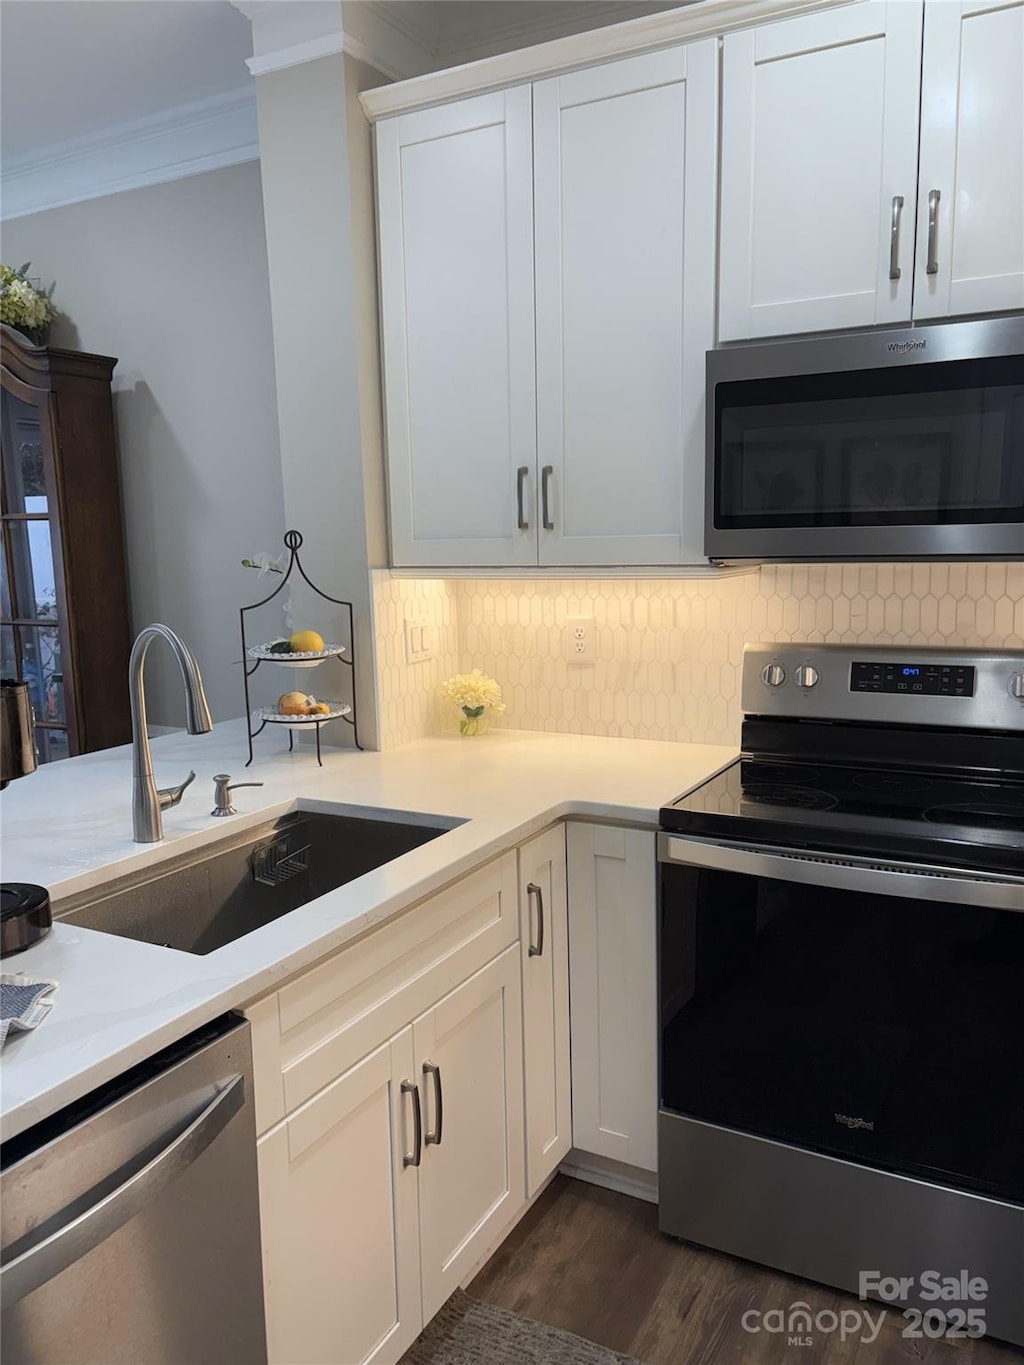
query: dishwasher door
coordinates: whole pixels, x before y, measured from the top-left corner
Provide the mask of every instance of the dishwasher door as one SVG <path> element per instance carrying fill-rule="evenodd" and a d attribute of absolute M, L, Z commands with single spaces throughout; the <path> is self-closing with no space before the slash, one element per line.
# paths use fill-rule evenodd
<path fill-rule="evenodd" d="M 0 1307 L 4 1365 L 262 1365 L 266 1358 L 249 1024 L 227 1015 L 0 1148 Z"/>

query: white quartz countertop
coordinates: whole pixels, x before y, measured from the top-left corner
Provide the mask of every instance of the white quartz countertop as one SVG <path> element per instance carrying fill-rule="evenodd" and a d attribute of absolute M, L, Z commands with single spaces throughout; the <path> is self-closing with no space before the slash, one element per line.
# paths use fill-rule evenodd
<path fill-rule="evenodd" d="M 157 785 L 179 783 L 192 767 L 198 774 L 179 807 L 164 812 L 164 841 L 142 846 L 131 839 L 131 755 L 127 747 L 62 761 L 8 786 L 0 798 L 4 879 L 48 886 L 56 918 L 67 898 L 217 841 L 298 807 L 344 809 L 351 813 L 379 810 L 456 818 L 467 823 L 205 957 L 59 923 L 37 946 L 3 960 L 3 971 L 59 981 L 52 1012 L 34 1031 L 10 1034 L 0 1060 L 0 1139 L 11 1137 L 224 1011 L 251 1001 L 358 935 L 561 817 L 597 818 L 656 827 L 660 807 L 707 778 L 735 757 L 729 747 L 501 731 L 473 738 L 439 736 L 382 754 L 325 748 L 323 769 L 306 746 L 289 755 L 285 735 L 261 734 L 252 768 L 245 770 L 245 729 L 241 720 L 219 724 L 209 735 L 170 734 L 152 741 Z M 236 792 L 236 817 L 212 819 L 214 773 L 265 784 Z"/>

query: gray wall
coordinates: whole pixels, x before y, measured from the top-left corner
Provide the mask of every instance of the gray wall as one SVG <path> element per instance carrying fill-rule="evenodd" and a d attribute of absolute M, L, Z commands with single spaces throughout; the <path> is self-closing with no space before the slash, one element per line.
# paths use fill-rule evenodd
<path fill-rule="evenodd" d="M 362 128 L 351 122 L 356 109 L 347 93 L 348 77 L 362 74 L 338 54 L 260 75 L 256 81 L 285 506 L 288 520 L 308 538 L 302 557 L 311 575 L 333 595 L 353 602 L 356 632 L 355 690 L 363 745 L 377 747 L 375 683 L 369 565 L 385 552 L 381 487 L 379 388 L 368 363 L 376 342 L 366 323 L 367 273 L 357 282 L 355 241 L 366 242 L 371 199 L 369 182 L 369 130 L 359 109 Z M 345 638 L 342 617 L 333 618 L 322 604 L 309 605 L 300 584 L 295 591 L 295 618 Z M 347 745 L 352 741 L 350 726 L 334 725 L 324 731 L 325 743 Z M 361 170 L 361 188 L 354 192 L 348 164 L 354 150 Z M 353 207 L 354 193 L 363 207 Z"/>
<path fill-rule="evenodd" d="M 388 566 L 387 521 L 383 443 L 382 385 L 379 330 L 375 186 L 373 156 L 373 131 L 359 102 L 359 92 L 389 84 L 388 79 L 374 68 L 345 54 L 344 61 L 351 223 L 351 239 L 360 425 L 367 531 L 367 555 L 370 569 Z"/>
<path fill-rule="evenodd" d="M 237 610 L 266 588 L 239 560 L 256 551 L 278 552 L 285 528 L 260 166 L 253 162 L 8 221 L 2 227 L 3 260 L 17 264 L 31 259 L 33 275 L 57 284 L 55 301 L 64 314 L 52 330 L 51 343 L 119 357 L 114 382 L 133 630 L 158 619 L 177 629 L 199 658 L 215 721 L 243 714 Z M 159 643 L 149 653 L 147 688 L 152 722 L 178 726 L 184 717 L 174 664 Z"/>

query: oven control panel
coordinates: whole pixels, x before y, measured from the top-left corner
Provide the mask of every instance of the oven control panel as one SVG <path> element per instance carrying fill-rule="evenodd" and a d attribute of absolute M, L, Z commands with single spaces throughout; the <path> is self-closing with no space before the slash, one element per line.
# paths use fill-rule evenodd
<path fill-rule="evenodd" d="M 975 688 L 976 670 L 972 665 L 921 662 L 853 661 L 850 672 L 850 691 L 855 692 L 880 692 L 897 694 L 958 697 L 973 697 Z"/>
<path fill-rule="evenodd" d="M 930 647 L 834 645 L 790 642 L 749 644 L 743 649 L 742 710 L 749 716 L 956 727 L 1024 732 L 1024 651 L 976 651 Z"/>

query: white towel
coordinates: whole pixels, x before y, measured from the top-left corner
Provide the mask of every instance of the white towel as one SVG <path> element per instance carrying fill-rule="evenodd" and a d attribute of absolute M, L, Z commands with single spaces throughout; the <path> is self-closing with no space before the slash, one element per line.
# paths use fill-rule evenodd
<path fill-rule="evenodd" d="M 0 975 L 0 1048 L 5 1044 L 9 1032 L 16 1030 L 29 1030 L 34 1028 L 47 1016 L 54 1002 L 46 997 L 59 986 L 55 981 L 29 977 L 23 974 Z"/>

